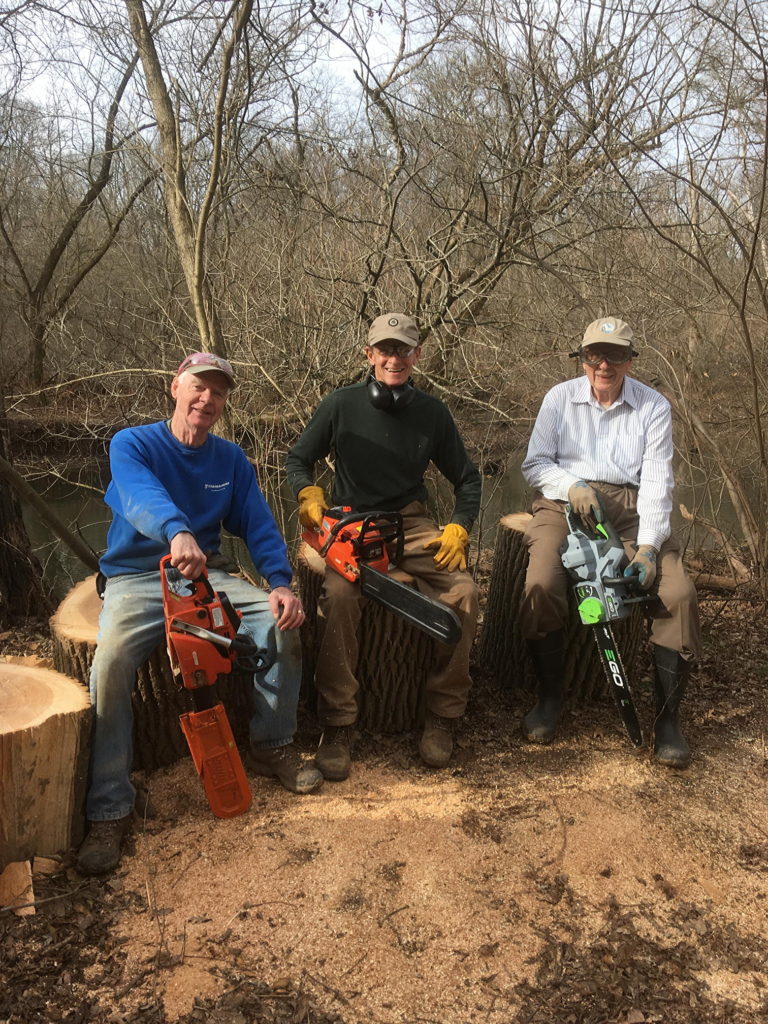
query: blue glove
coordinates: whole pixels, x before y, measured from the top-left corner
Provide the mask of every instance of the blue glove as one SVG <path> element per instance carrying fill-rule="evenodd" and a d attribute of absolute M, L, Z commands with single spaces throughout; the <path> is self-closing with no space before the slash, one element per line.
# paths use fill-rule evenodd
<path fill-rule="evenodd" d="M 652 545 L 641 545 L 637 550 L 634 557 L 623 573 L 624 577 L 636 577 L 641 589 L 647 590 L 652 586 L 657 574 L 657 551 Z"/>

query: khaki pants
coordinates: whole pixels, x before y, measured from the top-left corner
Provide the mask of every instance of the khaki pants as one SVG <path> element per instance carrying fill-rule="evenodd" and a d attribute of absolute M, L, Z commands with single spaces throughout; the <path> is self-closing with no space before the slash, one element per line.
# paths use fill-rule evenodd
<path fill-rule="evenodd" d="M 462 622 L 462 635 L 455 647 L 435 642 L 436 661 L 425 682 L 427 708 L 435 714 L 450 718 L 460 717 L 465 709 L 471 681 L 469 674 L 469 658 L 478 616 L 477 589 L 469 573 L 440 571 L 434 564 L 435 549 L 424 550 L 422 545 L 438 536 L 440 531 L 426 514 L 423 503 L 414 502 L 402 509 L 404 533 L 404 553 L 398 568 L 413 577 L 417 591 L 450 606 Z M 355 676 L 358 654 L 358 630 L 365 598 L 361 593 L 359 584 L 350 582 L 331 569 L 327 569 L 319 604 L 319 617 L 322 634 L 315 681 L 319 696 L 318 711 L 323 724 L 336 726 L 353 724 L 357 717 L 357 695 L 359 684 Z"/>
<path fill-rule="evenodd" d="M 569 614 L 568 594 L 572 585 L 562 564 L 559 551 L 568 531 L 562 504 L 537 494 L 532 505 L 533 518 L 526 529 L 525 540 L 529 554 L 529 559 L 524 596 L 520 614 L 521 631 L 527 639 L 538 639 L 565 626 Z M 651 619 L 651 641 L 656 645 L 678 651 L 688 662 L 700 658 L 701 642 L 696 590 L 685 570 L 677 541 L 671 536 L 661 547 L 657 561 L 657 577 L 651 592 L 659 597 L 645 606 Z M 635 488 L 590 481 L 603 498 L 607 518 L 618 532 L 629 558 L 634 556 L 638 525 L 636 508 L 637 492 Z"/>

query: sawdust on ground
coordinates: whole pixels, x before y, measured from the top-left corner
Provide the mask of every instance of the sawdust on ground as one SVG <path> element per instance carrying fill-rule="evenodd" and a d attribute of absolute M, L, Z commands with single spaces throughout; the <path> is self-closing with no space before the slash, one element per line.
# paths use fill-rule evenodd
<path fill-rule="evenodd" d="M 665 771 L 627 742 L 610 701 L 567 711 L 555 744 L 541 749 L 522 743 L 518 723 L 531 698 L 478 677 L 450 769 L 436 773 L 418 763 L 417 736 L 358 736 L 351 779 L 302 798 L 288 793 L 272 780 L 252 777 L 253 807 L 242 817 L 221 821 L 212 817 L 189 759 L 146 779 L 156 816 L 137 823 L 118 871 L 104 879 L 83 880 L 70 863 L 63 874 L 35 886 L 41 904 L 33 917 L 0 916 L 0 1020 L 20 1024 L 412 1024 L 755 1024 L 768 1020 L 768 800 L 768 693 L 768 629 L 763 612 L 735 609 L 726 617 L 719 605 L 705 609 L 707 655 L 686 702 L 686 731 L 696 755 L 688 772 Z M 319 733 L 305 714 L 298 742 L 309 757 Z M 647 678 L 635 686 L 646 731 L 652 711 Z"/>
<path fill-rule="evenodd" d="M 519 741 L 517 719 L 525 698 L 486 688 L 461 732 L 455 764 L 438 773 L 419 766 L 415 738 L 360 737 L 351 779 L 304 798 L 291 795 L 269 780 L 254 778 L 254 804 L 248 815 L 224 822 L 212 819 L 189 761 L 154 774 L 149 785 L 159 816 L 136 835 L 120 876 L 123 887 L 135 895 L 135 908 L 118 922 L 129 964 L 163 963 L 160 994 L 169 1022 L 193 1010 L 203 996 L 214 1000 L 232 980 L 222 963 L 280 990 L 305 993 L 314 1006 L 347 1023 L 577 1021 L 766 1020 L 768 805 L 763 798 L 768 771 L 764 720 L 701 714 L 689 731 L 698 753 L 689 772 L 669 772 L 626 743 L 610 706 L 570 713 L 554 746 L 535 749 Z M 596 998 L 611 998 L 612 1017 L 589 1017 L 585 1008 Z"/>

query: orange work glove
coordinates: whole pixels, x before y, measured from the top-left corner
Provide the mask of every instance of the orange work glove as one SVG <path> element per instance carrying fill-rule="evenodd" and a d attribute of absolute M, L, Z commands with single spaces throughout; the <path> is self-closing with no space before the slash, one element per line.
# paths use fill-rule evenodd
<path fill-rule="evenodd" d="M 448 523 L 440 536 L 424 544 L 424 549 L 439 548 L 434 556 L 434 561 L 438 568 L 453 571 L 458 568 L 462 570 L 466 570 L 466 550 L 469 539 L 466 529 L 457 523 Z"/>
<path fill-rule="evenodd" d="M 323 514 L 329 507 L 322 488 L 318 486 L 307 485 L 298 492 L 299 510 L 299 519 L 302 526 L 309 529 L 317 529 L 321 527 Z"/>

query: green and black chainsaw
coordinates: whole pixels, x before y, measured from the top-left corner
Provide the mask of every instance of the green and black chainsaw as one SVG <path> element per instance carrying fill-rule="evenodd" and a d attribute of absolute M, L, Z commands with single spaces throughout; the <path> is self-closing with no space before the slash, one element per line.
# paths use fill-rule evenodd
<path fill-rule="evenodd" d="M 612 525 L 608 522 L 596 523 L 594 533 L 589 533 L 569 503 L 565 505 L 565 511 L 569 532 L 560 550 L 562 562 L 573 582 L 573 589 L 580 618 L 584 624 L 592 627 L 603 667 L 611 690 L 630 740 L 635 747 L 640 747 L 644 742 L 628 679 L 613 634 L 611 623 L 630 616 L 633 604 L 648 600 L 646 595 L 637 593 L 634 577 L 624 577 L 623 571 L 628 561 L 622 542 Z"/>

